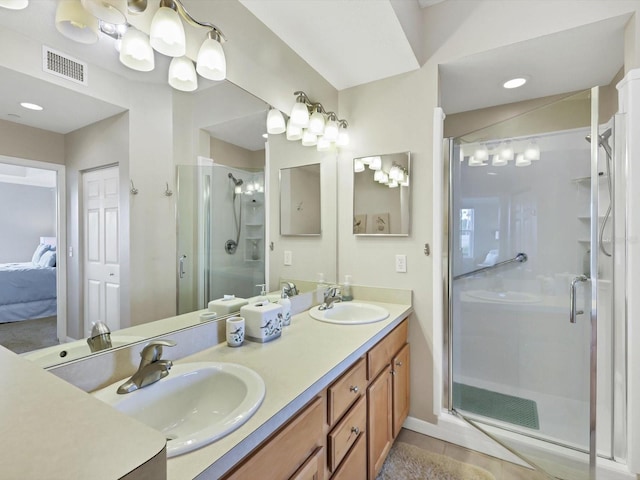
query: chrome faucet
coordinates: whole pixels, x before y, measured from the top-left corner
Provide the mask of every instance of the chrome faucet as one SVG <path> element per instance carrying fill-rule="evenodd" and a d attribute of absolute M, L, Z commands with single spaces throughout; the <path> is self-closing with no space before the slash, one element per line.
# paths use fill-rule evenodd
<path fill-rule="evenodd" d="M 156 340 L 148 343 L 143 349 L 141 353 L 141 360 L 137 371 L 124 383 L 117 390 L 117 394 L 126 394 L 156 382 L 168 375 L 172 365 L 172 361 L 161 359 L 163 346 L 167 346 L 171 347 L 176 345 L 176 341 L 166 340 Z"/>
<path fill-rule="evenodd" d="M 110 330 L 108 326 L 103 322 L 94 322 L 92 328 L 91 335 L 86 341 L 89 346 L 92 353 L 94 353 L 106 349 L 112 348 L 112 344 L 110 336 Z"/>
<path fill-rule="evenodd" d="M 299 294 L 296 286 L 293 282 L 282 282 L 281 286 L 282 288 L 283 293 L 284 293 L 289 297 L 291 297 Z"/>
<path fill-rule="evenodd" d="M 317 308 L 320 310 L 325 310 L 333 308 L 334 303 L 342 302 L 342 297 L 340 287 L 335 285 L 327 288 L 327 289 L 324 293 L 324 302 Z"/>

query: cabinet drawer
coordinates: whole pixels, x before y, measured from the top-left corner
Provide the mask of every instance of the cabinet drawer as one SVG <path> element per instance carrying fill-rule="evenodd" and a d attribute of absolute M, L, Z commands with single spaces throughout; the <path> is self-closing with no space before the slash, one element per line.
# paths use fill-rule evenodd
<path fill-rule="evenodd" d="M 354 446 L 336 472 L 332 478 L 332 480 L 367 480 L 367 463 L 366 440 L 365 435 L 359 435 L 359 436 Z"/>
<path fill-rule="evenodd" d="M 339 420 L 352 404 L 363 395 L 366 390 L 367 383 L 366 378 L 366 363 L 363 357 L 348 371 L 328 388 L 328 424 L 332 425 Z"/>
<path fill-rule="evenodd" d="M 273 437 L 264 444 L 233 472 L 227 476 L 225 480 L 268 479 L 290 479 L 314 452 L 322 456 L 322 449 L 319 453 L 315 450 L 322 445 L 324 418 L 324 403 L 322 398 L 317 398 Z"/>
<path fill-rule="evenodd" d="M 324 462 L 323 447 L 319 447 L 305 463 L 289 480 L 321 480 L 324 476 L 324 468 L 323 466 Z"/>
<path fill-rule="evenodd" d="M 328 436 L 328 460 L 329 468 L 332 472 L 336 469 L 349 450 L 358 438 L 366 435 L 366 403 L 364 395 L 337 425 Z"/>
<path fill-rule="evenodd" d="M 400 350 L 407 340 L 407 328 L 408 322 L 405 320 L 399 325 L 368 352 L 367 357 L 368 370 L 367 371 L 367 379 L 372 380 L 386 365 L 390 363 L 393 356 Z"/>

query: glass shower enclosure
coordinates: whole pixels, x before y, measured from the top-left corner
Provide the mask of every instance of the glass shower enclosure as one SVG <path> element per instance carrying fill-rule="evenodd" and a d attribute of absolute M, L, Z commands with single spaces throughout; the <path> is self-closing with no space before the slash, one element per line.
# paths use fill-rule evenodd
<path fill-rule="evenodd" d="M 612 197 L 611 125 L 598 125 L 597 87 L 511 120 L 450 140 L 448 322 L 449 341 L 447 382 L 448 408 L 550 477 L 573 480 L 595 478 L 596 439 L 598 455 L 612 457 L 612 337 L 612 220 L 609 209 Z"/>
<path fill-rule="evenodd" d="M 255 285 L 265 283 L 265 239 L 264 170 L 253 171 L 213 163 L 204 166 L 182 165 L 177 167 L 177 234 L 178 256 L 177 260 L 178 314 L 207 308 L 209 301 L 231 294 L 245 298 L 255 296 L 259 291 Z"/>

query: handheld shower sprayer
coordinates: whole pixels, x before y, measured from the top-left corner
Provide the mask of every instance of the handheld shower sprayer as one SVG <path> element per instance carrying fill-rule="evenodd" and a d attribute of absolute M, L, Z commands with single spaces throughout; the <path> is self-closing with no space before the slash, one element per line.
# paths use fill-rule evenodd
<path fill-rule="evenodd" d="M 611 252 L 606 250 L 603 239 L 606 225 L 611 213 L 613 199 L 612 198 L 612 182 L 611 173 L 612 151 L 611 147 L 608 142 L 608 140 L 612 134 L 612 128 L 607 128 L 602 134 L 598 135 L 598 145 L 602 147 L 605 151 L 606 156 L 607 182 L 609 197 L 609 204 L 599 231 L 599 247 L 603 254 L 608 257 L 612 256 Z M 591 135 L 588 135 L 584 138 L 591 144 Z"/>

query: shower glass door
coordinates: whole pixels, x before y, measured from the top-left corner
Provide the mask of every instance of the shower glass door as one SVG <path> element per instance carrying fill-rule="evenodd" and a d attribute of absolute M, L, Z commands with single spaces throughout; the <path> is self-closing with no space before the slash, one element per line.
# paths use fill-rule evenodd
<path fill-rule="evenodd" d="M 208 165 L 182 165 L 177 167 L 177 248 L 177 273 L 178 295 L 177 302 L 179 314 L 207 308 L 209 301 L 231 294 L 245 298 L 256 295 L 260 291 L 255 286 L 265 282 L 264 203 L 264 170 L 241 169 L 212 163 Z"/>
<path fill-rule="evenodd" d="M 595 175 L 596 192 L 599 183 L 597 170 L 592 169 L 590 134 L 591 92 L 587 91 L 530 114 L 531 130 L 523 132 L 522 118 L 453 139 L 450 187 L 449 239 L 451 256 L 449 284 L 450 360 L 449 392 L 450 408 L 552 477 L 575 480 L 590 478 L 590 454 L 594 446 L 591 431 L 595 426 L 592 405 L 593 358 L 591 351 L 596 295 L 592 295 L 597 268 L 592 221 L 594 204 L 591 182 Z M 577 127 L 563 122 L 566 112 L 585 112 Z M 569 451 L 569 459 L 560 461 L 555 450 Z"/>

